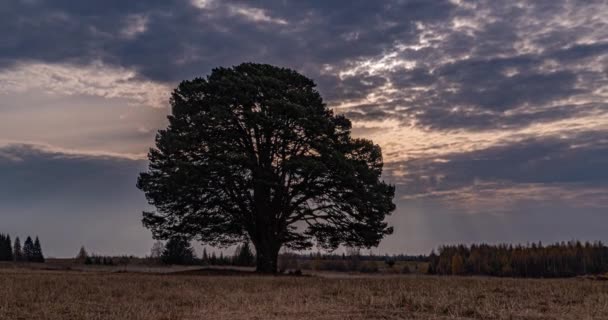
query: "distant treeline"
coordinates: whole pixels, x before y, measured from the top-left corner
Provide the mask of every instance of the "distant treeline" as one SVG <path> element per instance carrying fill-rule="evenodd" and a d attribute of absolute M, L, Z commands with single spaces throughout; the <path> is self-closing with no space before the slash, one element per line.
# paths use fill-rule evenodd
<path fill-rule="evenodd" d="M 217 256 L 215 252 L 208 254 L 206 248 L 203 251 L 202 257 L 197 257 L 189 241 L 183 239 L 175 238 L 169 240 L 166 244 L 159 241 L 153 245 L 150 256 L 143 258 L 139 258 L 132 256 L 107 256 L 95 254 L 89 254 L 83 245 L 74 260 L 76 263 L 90 265 L 126 265 L 134 262 L 139 263 L 160 263 L 172 265 L 214 265 L 237 266 L 255 266 L 255 257 L 248 243 L 237 246 L 232 256 L 221 253 Z"/>
<path fill-rule="evenodd" d="M 591 243 L 587 242 L 570 241 L 544 246 L 540 243 L 523 246 L 501 245 L 490 245 L 486 244 L 466 246 L 462 245 L 441 247 L 438 255 L 433 252 L 429 257 L 428 273 L 443 275 L 483 275 L 513 277 L 569 277 L 590 274 L 598 274 L 608 272 L 608 248 L 600 242 Z"/>
<path fill-rule="evenodd" d="M 255 256 L 249 244 L 245 242 L 245 244 L 237 246 L 232 256 L 224 256 L 222 252 L 218 257 L 215 253 L 208 254 L 205 248 L 199 263 L 203 265 L 219 265 L 242 266 L 255 266 Z"/>
<path fill-rule="evenodd" d="M 323 253 L 319 252 L 304 254 L 300 254 L 293 252 L 288 252 L 282 253 L 279 257 L 279 270 L 312 270 L 323 271 L 346 272 L 375 273 L 382 271 L 392 273 L 403 273 L 420 272 L 419 263 L 428 261 L 428 256 L 420 255 L 390 255 L 362 254 L 360 249 L 354 248 L 348 248 L 345 253 Z"/>
<path fill-rule="evenodd" d="M 318 252 L 316 253 L 301 254 L 295 253 L 287 253 L 285 254 L 293 256 L 299 260 L 347 260 L 354 256 L 361 261 L 377 261 L 381 262 L 386 261 L 394 261 L 427 262 L 429 257 L 424 255 L 408 255 L 402 254 L 390 255 L 386 254 L 382 255 L 368 254 L 363 254 L 356 250 L 351 250 L 350 252 L 338 254 L 334 253 L 328 254 Z"/>
<path fill-rule="evenodd" d="M 15 261 L 38 262 L 43 262 L 45 261 L 40 242 L 37 236 L 34 241 L 28 236 L 23 246 L 21 244 L 19 237 L 15 237 L 14 246 L 11 241 L 10 235 L 4 234 L 0 234 L 0 261 Z"/>
<path fill-rule="evenodd" d="M 208 254 L 204 248 L 201 258 L 195 256 L 194 251 L 189 242 L 183 239 L 176 238 L 169 240 L 165 245 L 161 242 L 156 242 L 152 248 L 150 257 L 158 260 L 166 264 L 199 265 L 220 265 L 243 266 L 255 266 L 255 255 L 249 243 L 245 243 L 236 247 L 233 255 L 224 255 L 221 251 L 218 255 L 214 252 Z M 392 263 L 401 261 L 424 262 L 428 261 L 428 256 L 420 255 L 413 256 L 400 254 L 398 255 L 385 255 L 361 254 L 359 250 L 350 250 L 349 252 L 338 254 L 324 254 L 319 252 L 315 253 L 301 254 L 290 252 L 280 253 L 282 260 L 307 261 L 350 261 L 354 259 L 357 261 L 376 261 Z"/>

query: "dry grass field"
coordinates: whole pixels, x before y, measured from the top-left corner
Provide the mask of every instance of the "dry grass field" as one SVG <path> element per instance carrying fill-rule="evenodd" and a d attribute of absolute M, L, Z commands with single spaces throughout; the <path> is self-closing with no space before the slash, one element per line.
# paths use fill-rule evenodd
<path fill-rule="evenodd" d="M 344 278 L 309 277 L 215 276 L 196 275 L 191 272 L 184 274 L 154 274 L 1 269 L 0 274 L 0 319 L 122 319 L 126 320 L 195 319 L 374 319 L 608 319 L 608 282 L 579 279 L 537 280 L 458 277 L 404 276 L 375 276 Z"/>

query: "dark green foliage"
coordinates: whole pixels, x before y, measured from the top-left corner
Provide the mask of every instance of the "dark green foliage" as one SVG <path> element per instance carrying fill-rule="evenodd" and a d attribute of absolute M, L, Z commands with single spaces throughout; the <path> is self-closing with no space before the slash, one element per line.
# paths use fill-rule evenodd
<path fill-rule="evenodd" d="M 429 264 L 428 273 L 435 274 L 487 275 L 496 276 L 519 277 L 568 277 L 589 274 L 596 274 L 608 272 L 608 248 L 600 242 L 592 243 L 573 242 L 544 246 L 540 243 L 526 246 L 498 245 L 473 245 L 469 247 L 463 245 L 442 247 L 438 256 L 433 252 L 429 257 Z"/>
<path fill-rule="evenodd" d="M 350 138 L 351 122 L 343 116 L 335 115 L 323 102 L 313 81 L 291 70 L 260 64 L 246 63 L 232 68 L 217 68 L 207 77 L 182 82 L 172 94 L 168 129 L 158 131 L 155 148 L 149 151 L 149 171 L 141 174 L 137 186 L 144 191 L 149 202 L 157 208 L 157 212 L 145 212 L 143 221 L 157 239 L 169 239 L 176 236 L 199 240 L 205 244 L 226 246 L 251 240 L 256 250 L 257 269 L 261 272 L 276 272 L 278 252 L 284 246 L 296 250 L 309 248 L 316 244 L 329 249 L 337 248 L 341 244 L 354 247 L 375 247 L 384 236 L 392 232 L 383 219 L 395 209 L 393 202 L 394 187 L 380 180 L 383 164 L 380 147 L 368 140 Z"/>
<path fill-rule="evenodd" d="M 187 265 L 195 263 L 194 251 L 187 239 L 174 237 L 170 239 L 166 244 L 163 253 L 161 257 L 162 262 L 166 264 Z"/>
<path fill-rule="evenodd" d="M 1 234 L 0 235 L 0 261 L 12 261 L 13 259 L 13 250 L 11 242 L 11 239 L 9 235 Z"/>

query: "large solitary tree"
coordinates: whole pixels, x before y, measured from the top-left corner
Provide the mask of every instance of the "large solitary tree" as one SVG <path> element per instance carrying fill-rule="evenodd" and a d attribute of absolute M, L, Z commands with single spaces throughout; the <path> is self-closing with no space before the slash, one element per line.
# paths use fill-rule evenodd
<path fill-rule="evenodd" d="M 172 108 L 168 128 L 157 132 L 156 147 L 149 151 L 149 171 L 140 174 L 137 186 L 144 191 L 149 203 L 158 209 L 154 212 L 144 212 L 143 222 L 159 240 L 179 237 L 197 240 L 210 245 L 224 246 L 251 241 L 255 248 L 257 272 L 276 273 L 279 249 L 284 246 L 297 250 L 309 248 L 315 244 L 332 250 L 341 245 L 360 247 L 374 247 L 393 229 L 383 220 L 396 208 L 392 201 L 395 188 L 380 179 L 383 163 L 380 147 L 368 140 L 351 138 L 351 122 L 342 115 L 336 115 L 326 107 L 313 81 L 292 70 L 263 64 L 245 63 L 231 68 L 217 68 L 207 77 L 182 82 L 173 92 L 170 100 Z"/>

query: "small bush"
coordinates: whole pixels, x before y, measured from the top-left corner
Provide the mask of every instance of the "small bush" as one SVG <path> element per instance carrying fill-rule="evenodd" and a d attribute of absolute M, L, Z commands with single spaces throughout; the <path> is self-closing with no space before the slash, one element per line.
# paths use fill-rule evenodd
<path fill-rule="evenodd" d="M 299 269 L 295 269 L 297 270 L 292 270 L 287 273 L 288 275 L 297 276 L 302 276 L 302 271 Z"/>
<path fill-rule="evenodd" d="M 384 261 L 387 266 L 387 267 L 392 268 L 395 264 L 395 260 L 389 258 Z"/>

